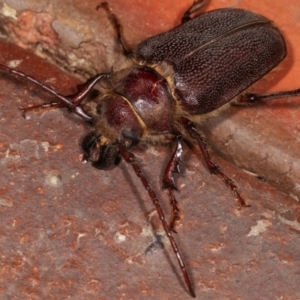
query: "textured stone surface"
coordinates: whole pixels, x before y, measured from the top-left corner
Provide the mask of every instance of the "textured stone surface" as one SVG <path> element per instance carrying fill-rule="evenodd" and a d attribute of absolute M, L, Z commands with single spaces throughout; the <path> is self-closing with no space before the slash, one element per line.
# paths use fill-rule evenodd
<path fill-rule="evenodd" d="M 79 147 L 80 139 L 90 129 L 77 118 L 62 110 L 39 114 L 30 114 L 27 120 L 21 117 L 18 107 L 50 101 L 50 97 L 33 86 L 3 74 L 0 78 L 0 161 L 1 167 L 0 188 L 0 294 L 2 299 L 189 299 L 171 249 L 165 238 L 166 250 L 162 250 L 154 241 L 153 233 L 162 234 L 161 227 L 148 196 L 130 167 L 123 162 L 120 167 L 108 172 L 95 170 L 88 164 L 81 164 Z M 184 255 L 199 299 L 300 299 L 298 284 L 300 252 L 299 239 L 299 205 L 273 188 L 214 156 L 225 172 L 236 181 L 244 197 L 252 207 L 238 211 L 231 194 L 221 181 L 209 174 L 195 154 L 186 148 L 182 175 L 177 181 L 180 191 L 177 195 L 183 215 L 183 219 L 176 238 Z M 292 168 L 282 169 L 291 163 L 282 153 L 288 153 L 296 164 L 299 159 L 297 152 L 297 101 L 289 100 L 287 106 L 284 101 L 264 107 L 243 109 L 231 108 L 228 113 L 229 119 L 214 119 L 209 130 L 222 153 L 236 151 L 240 157 L 234 159 L 239 164 L 251 165 L 253 171 L 265 177 L 274 176 L 279 185 L 285 185 L 285 175 Z M 300 35 L 297 20 L 297 10 L 292 0 L 288 6 L 274 0 L 270 6 L 241 0 L 238 4 L 260 12 L 276 21 L 288 39 L 288 49 L 292 54 L 275 73 L 256 85 L 258 90 L 297 88 L 297 43 L 292 34 Z M 50 84 L 63 94 L 70 93 L 79 81 L 26 52 L 4 43 L 0 45 L 1 62 L 14 61 L 16 67 Z M 179 21 L 175 8 L 163 10 L 159 4 L 136 7 L 132 4 L 112 2 L 119 16 L 127 20 L 124 25 L 126 37 L 135 32 L 147 33 L 138 25 L 151 27 L 151 23 L 171 26 Z M 161 191 L 159 180 L 171 149 L 157 148 L 135 150 L 145 172 L 161 199 L 166 212 L 170 211 L 167 194 Z M 262 163 L 270 156 L 270 140 L 283 149 L 270 166 L 281 166 L 270 169 Z M 239 144 L 234 144 L 239 138 L 229 140 L 228 136 L 237 136 L 241 128 L 250 130 L 242 135 L 249 135 L 250 142 L 260 135 L 254 150 L 245 139 Z M 81 13 L 91 13 L 89 20 L 94 20 L 94 10 L 86 7 Z M 256 156 L 262 147 L 267 152 L 261 159 Z M 76 6 L 70 1 L 63 3 L 70 6 L 69 15 Z M 292 178 L 296 185 L 299 174 L 296 169 Z M 222 1 L 223 5 L 235 5 L 237 1 Z M 45 10 L 40 2 L 36 9 L 41 13 Z M 219 7 L 218 1 L 213 1 L 211 8 Z M 152 21 L 147 22 L 139 7 Z M 267 175 L 256 170 L 260 165 Z M 159 19 L 159 11 L 168 17 Z M 172 22 L 168 12 L 176 16 Z M 226 123 L 229 130 L 223 133 Z M 136 22 L 134 28 L 130 18 Z M 222 129 L 218 139 L 218 128 Z M 271 15 L 277 10 L 276 17 Z"/>

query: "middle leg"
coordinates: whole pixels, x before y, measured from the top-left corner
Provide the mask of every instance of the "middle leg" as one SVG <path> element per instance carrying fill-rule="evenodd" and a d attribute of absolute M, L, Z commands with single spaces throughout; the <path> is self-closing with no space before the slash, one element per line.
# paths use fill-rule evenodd
<path fill-rule="evenodd" d="M 40 87 L 57 98 L 61 101 L 60 103 L 54 102 L 42 105 L 38 105 L 31 107 L 25 108 L 21 108 L 22 114 L 26 114 L 26 112 L 34 110 L 46 110 L 50 108 L 55 108 L 66 107 L 86 121 L 89 122 L 93 122 L 93 117 L 88 114 L 81 105 L 87 95 L 92 89 L 102 78 L 105 78 L 110 75 L 107 73 L 100 73 L 89 79 L 85 83 L 78 86 L 78 90 L 76 93 L 69 95 L 63 95 L 57 92 L 51 87 L 43 83 L 29 75 L 17 70 L 8 67 L 0 63 L 0 70 L 8 72 L 16 76 L 24 78 Z"/>
<path fill-rule="evenodd" d="M 175 228 L 176 224 L 180 221 L 180 211 L 178 205 L 178 203 L 174 195 L 173 191 L 177 189 L 175 183 L 173 174 L 176 173 L 180 173 L 179 165 L 180 165 L 182 153 L 182 137 L 183 136 L 180 135 L 176 136 L 176 145 L 175 149 L 167 166 L 164 172 L 163 179 L 163 187 L 164 189 L 168 189 L 169 195 L 170 203 L 172 207 L 172 218 L 169 225 L 170 230 L 174 232 L 176 232 Z"/>

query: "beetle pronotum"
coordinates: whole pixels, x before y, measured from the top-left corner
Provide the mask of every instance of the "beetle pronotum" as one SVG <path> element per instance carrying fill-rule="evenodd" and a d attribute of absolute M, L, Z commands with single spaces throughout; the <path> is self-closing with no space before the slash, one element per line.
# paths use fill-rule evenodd
<path fill-rule="evenodd" d="M 185 282 L 191 295 L 196 296 L 184 262 L 173 236 L 176 224 L 180 218 L 180 211 L 173 192 L 176 188 L 173 176 L 179 169 L 184 139 L 192 141 L 198 145 L 205 159 L 208 169 L 222 179 L 231 191 L 240 206 L 247 206 L 235 184 L 210 158 L 203 138 L 195 124 L 199 118 L 219 108 L 239 94 L 278 64 L 285 57 L 285 43 L 279 31 L 264 17 L 244 10 L 230 9 L 216 10 L 191 18 L 192 14 L 197 13 L 206 1 L 198 1 L 184 14 L 181 25 L 168 32 L 150 38 L 140 43 L 135 50 L 128 49 L 122 37 L 118 21 L 105 2 L 98 6 L 106 10 L 115 28 L 125 59 L 110 72 L 97 74 L 80 87 L 77 93 L 65 96 L 58 93 L 53 89 L 28 75 L 1 64 L 0 69 L 33 82 L 59 99 L 61 102 L 50 103 L 50 107 L 66 107 L 85 121 L 92 124 L 93 130 L 83 139 L 82 146 L 86 158 L 98 169 L 107 170 L 117 165 L 122 158 L 131 165 L 147 191 L 155 207 L 182 271 Z M 157 197 L 143 173 L 131 150 L 138 143 L 144 144 L 161 143 L 175 145 L 172 156 L 164 172 L 163 187 L 168 189 L 173 215 L 168 225 Z M 252 94 L 240 96 L 238 100 L 241 105 L 251 104 L 259 101 L 299 95 L 299 90 L 263 95 Z M 100 84 L 100 97 L 96 100 L 97 108 L 91 112 L 81 106 L 87 95 L 96 84 Z M 49 104 L 24 109 L 24 113 L 30 110 L 48 108 Z"/>

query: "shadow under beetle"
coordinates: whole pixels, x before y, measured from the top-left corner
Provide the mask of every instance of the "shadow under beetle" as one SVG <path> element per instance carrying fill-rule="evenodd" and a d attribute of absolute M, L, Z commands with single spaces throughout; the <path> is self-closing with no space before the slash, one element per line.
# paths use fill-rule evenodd
<path fill-rule="evenodd" d="M 200 148 L 210 172 L 219 176 L 233 193 L 239 207 L 247 206 L 233 181 L 223 173 L 210 157 L 204 139 L 194 124 L 209 116 L 210 112 L 214 111 L 233 99 L 236 104 L 247 105 L 260 101 L 300 95 L 300 90 L 287 91 L 263 95 L 251 94 L 238 95 L 276 66 L 286 55 L 285 42 L 279 30 L 273 26 L 271 21 L 262 16 L 246 10 L 226 8 L 204 13 L 192 18 L 208 1 L 202 0 L 194 3 L 185 13 L 182 18 L 182 24 L 171 30 L 143 41 L 133 50 L 128 49 L 122 38 L 118 19 L 110 10 L 106 1 L 98 6 L 106 11 L 116 31 L 118 40 L 124 55 L 124 61 L 113 67 L 111 72 L 97 74 L 78 87 L 78 93 L 65 96 L 58 93 L 50 87 L 28 75 L 1 64 L 0 69 L 25 78 L 57 97 L 61 101 L 22 109 L 23 113 L 32 110 L 65 107 L 93 126 L 93 130 L 83 139 L 82 146 L 86 159 L 92 162 L 93 167 L 103 170 L 109 170 L 116 166 L 122 158 L 131 165 L 147 191 L 155 207 L 182 271 L 185 282 L 191 296 L 195 298 L 195 293 L 184 262 L 173 236 L 176 224 L 180 219 L 180 211 L 173 192 L 176 188 L 174 180 L 174 173 L 178 173 L 183 149 L 183 140 L 196 142 Z M 138 143 L 147 144 L 161 143 L 174 145 L 174 151 L 165 169 L 163 177 L 163 188 L 168 189 L 172 210 L 172 218 L 168 224 L 157 197 L 143 173 L 131 150 Z M 96 100 L 97 106 L 93 113 L 87 112 L 82 105 L 83 101 L 96 84 L 100 94 Z"/>

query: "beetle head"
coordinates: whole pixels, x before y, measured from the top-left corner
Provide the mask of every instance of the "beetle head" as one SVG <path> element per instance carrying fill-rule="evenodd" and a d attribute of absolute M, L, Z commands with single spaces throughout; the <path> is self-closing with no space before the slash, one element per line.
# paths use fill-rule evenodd
<path fill-rule="evenodd" d="M 96 168 L 104 170 L 108 170 L 113 168 L 119 164 L 121 158 L 117 144 L 107 143 L 106 139 L 102 136 L 100 136 L 94 131 L 86 135 L 83 140 L 81 146 L 87 159 L 92 162 L 92 165 Z"/>

